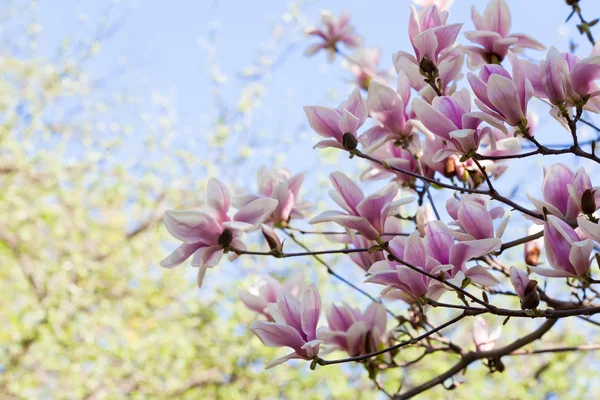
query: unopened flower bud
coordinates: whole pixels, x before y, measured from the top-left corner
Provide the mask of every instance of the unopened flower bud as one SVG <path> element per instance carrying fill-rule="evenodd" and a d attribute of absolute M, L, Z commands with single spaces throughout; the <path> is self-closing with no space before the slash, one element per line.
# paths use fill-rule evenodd
<path fill-rule="evenodd" d="M 581 200 L 581 208 L 583 213 L 587 215 L 593 214 L 596 210 L 595 194 L 595 190 L 591 189 L 586 189 L 583 193 Z"/>
<path fill-rule="evenodd" d="M 282 243 L 273 229 L 267 225 L 261 224 L 261 230 L 263 235 L 271 251 L 282 253 Z"/>
<path fill-rule="evenodd" d="M 524 290 L 524 296 L 521 302 L 521 307 L 523 310 L 530 309 L 535 309 L 539 305 L 540 301 L 539 295 L 536 289 L 538 284 L 537 280 L 530 280 L 526 286 Z"/>
<path fill-rule="evenodd" d="M 452 156 L 447 158 L 445 165 L 444 172 L 445 177 L 450 178 L 456 175 L 456 171 L 457 167 L 456 162 L 456 156 Z"/>
<path fill-rule="evenodd" d="M 350 133 L 346 132 L 348 133 L 344 133 L 342 141 L 343 146 L 346 150 L 351 151 L 356 149 L 358 144 L 358 140 L 355 136 Z"/>

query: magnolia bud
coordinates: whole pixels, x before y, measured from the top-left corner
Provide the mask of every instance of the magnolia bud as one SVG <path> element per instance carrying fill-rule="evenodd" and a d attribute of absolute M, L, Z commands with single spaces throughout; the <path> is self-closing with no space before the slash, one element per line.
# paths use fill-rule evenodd
<path fill-rule="evenodd" d="M 345 150 L 351 151 L 356 149 L 358 144 L 358 141 L 356 137 L 350 133 L 346 132 L 348 133 L 344 133 L 342 141 L 343 146 Z"/>
<path fill-rule="evenodd" d="M 456 157 L 452 156 L 447 158 L 445 165 L 444 173 L 445 177 L 451 178 L 452 177 L 456 175 L 456 171 L 457 167 L 456 162 Z"/>
<path fill-rule="evenodd" d="M 267 225 L 261 224 L 261 230 L 263 235 L 271 251 L 282 253 L 282 243 L 273 229 Z"/>
<path fill-rule="evenodd" d="M 539 262 L 539 257 L 541 253 L 541 250 L 537 247 L 533 247 L 526 252 L 525 257 L 525 261 L 527 265 L 532 266 L 537 266 Z"/>
<path fill-rule="evenodd" d="M 535 309 L 539 305 L 540 301 L 539 295 L 536 289 L 538 284 L 537 280 L 530 280 L 525 288 L 524 293 L 524 297 L 521 303 L 521 307 L 523 310 L 530 309 Z"/>
<path fill-rule="evenodd" d="M 586 189 L 583 193 L 581 201 L 581 208 L 583 213 L 587 215 L 593 214 L 596 210 L 595 194 L 595 190 L 590 189 Z"/>

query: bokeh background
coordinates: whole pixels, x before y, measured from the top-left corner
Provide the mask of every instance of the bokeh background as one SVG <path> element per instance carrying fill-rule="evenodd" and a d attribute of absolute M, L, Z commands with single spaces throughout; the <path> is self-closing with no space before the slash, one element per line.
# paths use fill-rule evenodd
<path fill-rule="evenodd" d="M 282 354 L 280 350 L 265 348 L 246 328 L 257 317 L 237 301 L 237 290 L 250 284 L 253 278 L 267 272 L 282 278 L 301 268 L 309 281 L 318 282 L 326 303 L 341 299 L 362 306 L 366 304 L 308 259 L 270 260 L 244 257 L 234 263 L 225 262 L 208 272 L 203 289 L 196 288 L 194 270 L 186 264 L 174 270 L 161 270 L 157 263 L 176 246 L 159 221 L 165 209 L 201 208 L 207 179 L 215 176 L 233 187 L 256 189 L 255 170 L 263 164 L 308 172 L 303 195 L 318 210 L 326 207 L 327 173 L 337 169 L 354 174 L 362 164 L 339 157 L 335 151 L 312 151 L 317 136 L 308 130 L 302 105 L 337 105 L 352 90 L 352 75 L 337 61 L 330 65 L 323 54 L 308 59 L 301 54 L 311 41 L 302 31 L 318 21 L 320 11 L 350 9 L 357 31 L 365 37 L 366 47 L 381 47 L 383 68 L 392 68 L 391 54 L 410 47 L 406 31 L 410 0 L 289 1 L 261 0 L 138 1 L 4 0 L 0 3 L 0 327 L 0 399 L 55 399 L 184 398 L 195 399 L 349 399 L 377 397 L 363 369 L 347 365 L 309 371 L 307 363 L 290 363 L 265 372 L 263 365 Z M 489 375 L 485 367 L 474 367 L 454 392 L 438 387 L 427 398 L 528 398 L 593 398 L 600 385 L 594 377 L 600 366 L 593 353 L 511 358 L 504 373 Z M 565 52 L 573 38 L 578 54 L 587 55 L 591 46 L 578 34 L 574 22 L 564 23 L 570 9 L 560 0 L 508 1 L 513 17 L 513 32 L 524 32 Z M 447 368 L 451 360 L 442 354 L 433 362 L 409 371 L 399 369 L 386 376 L 384 383 L 396 391 L 400 382 L 419 382 Z M 503 183 L 519 201 L 538 189 L 542 177 L 524 172 Z M 540 116 L 539 134 L 548 143 L 565 143 L 570 137 L 549 120 L 543 104 L 534 105 Z M 488 1 L 456 0 L 449 18 L 471 30 L 470 8 L 473 3 L 482 11 Z M 567 334 L 563 323 L 552 338 L 557 344 L 578 344 L 592 336 L 586 325 Z M 362 273 L 346 259 L 330 257 L 344 275 L 358 283 Z M 600 2 L 581 0 L 583 10 L 593 18 L 600 17 Z M 455 327 L 450 333 L 458 342 L 469 343 L 469 327 Z M 508 339 L 524 327 L 516 323 L 504 329 Z M 548 160 L 535 160 L 517 168 L 539 167 Z M 594 130 L 582 128 L 582 138 L 594 138 Z"/>

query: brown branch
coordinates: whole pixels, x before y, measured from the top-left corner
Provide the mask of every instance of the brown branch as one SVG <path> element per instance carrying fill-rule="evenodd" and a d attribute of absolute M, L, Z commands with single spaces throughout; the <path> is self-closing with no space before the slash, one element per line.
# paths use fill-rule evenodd
<path fill-rule="evenodd" d="M 498 359 L 513 352 L 530 343 L 540 338 L 553 327 L 557 320 L 555 319 L 549 319 L 543 323 L 540 327 L 531 333 L 523 337 L 504 347 L 484 352 L 470 352 L 464 355 L 459 362 L 446 372 L 420 385 L 401 394 L 394 396 L 394 400 L 399 400 L 408 399 L 442 383 L 466 368 L 475 361 L 482 359 Z"/>

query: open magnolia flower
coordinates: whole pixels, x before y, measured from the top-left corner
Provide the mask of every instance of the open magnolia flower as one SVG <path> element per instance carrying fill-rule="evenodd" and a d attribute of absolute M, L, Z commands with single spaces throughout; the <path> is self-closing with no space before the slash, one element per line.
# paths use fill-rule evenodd
<path fill-rule="evenodd" d="M 362 38 L 356 34 L 354 29 L 350 24 L 350 13 L 345 9 L 339 19 L 330 13 L 330 11 L 324 10 L 321 14 L 322 29 L 316 28 L 310 28 L 305 32 L 309 35 L 321 38 L 322 42 L 311 45 L 305 52 L 305 55 L 311 56 L 322 50 L 328 51 L 328 58 L 329 62 L 333 62 L 335 58 L 338 43 L 342 43 L 351 48 L 359 47 L 362 42 Z"/>
<path fill-rule="evenodd" d="M 248 290 L 238 289 L 238 297 L 248 309 L 264 315 L 270 321 L 274 321 L 274 317 L 270 314 L 268 306 L 271 303 L 276 303 L 282 292 L 297 298 L 303 291 L 305 284 L 304 274 L 301 271 L 294 274 L 282 284 L 268 274 L 259 278 Z"/>
<path fill-rule="evenodd" d="M 426 233 L 422 239 L 418 231 L 412 233 L 408 238 L 398 237 L 389 242 L 390 252 L 399 259 L 430 274 L 438 276 L 443 273 L 445 279 L 457 286 L 461 286 L 464 279 L 486 286 L 494 286 L 500 282 L 482 266 L 466 267 L 467 261 L 490 253 L 498 249 L 502 242 L 498 239 L 488 239 L 468 241 L 457 243 L 450 229 L 440 221 L 431 221 Z M 388 299 L 400 299 L 410 304 L 414 303 L 424 296 L 436 301 L 449 287 L 395 260 L 389 260 L 376 262 L 369 271 L 371 275 L 364 281 L 387 286 L 381 293 Z"/>
<path fill-rule="evenodd" d="M 450 224 L 458 227 L 458 230 L 453 231 L 454 236 L 460 241 L 471 240 L 497 238 L 501 238 L 509 220 L 508 216 L 502 220 L 495 232 L 494 231 L 493 220 L 504 217 L 504 211 L 503 207 L 499 206 L 488 210 L 486 201 L 481 195 L 467 194 L 461 197 L 460 201 L 453 197 L 448 200 L 446 204 L 447 213 L 455 220 Z"/>
<path fill-rule="evenodd" d="M 489 64 L 482 68 L 478 76 L 470 72 L 468 74 L 468 80 L 476 97 L 475 104 L 486 114 L 494 118 L 490 121 L 502 120 L 512 126 L 518 126 L 523 129 L 527 128 L 527 105 L 534 93 L 531 81 L 527 78 L 520 61 L 513 53 L 509 51 L 508 56 L 512 66 L 512 75 L 501 66 Z M 482 114 L 481 118 L 486 117 Z"/>
<path fill-rule="evenodd" d="M 377 303 L 373 302 L 368 306 L 364 312 L 345 303 L 340 306 L 333 304 L 327 315 L 328 327 L 319 331 L 319 337 L 323 339 L 326 344 L 332 345 L 331 350 L 337 349 L 345 351 L 351 356 L 356 356 L 373 352 L 379 349 L 386 336 L 386 327 L 387 317 L 385 308 Z"/>
<path fill-rule="evenodd" d="M 304 290 L 301 301 L 286 293 L 280 293 L 276 303 L 269 304 L 268 311 L 275 322 L 255 321 L 249 329 L 268 347 L 290 347 L 295 351 L 266 365 L 267 370 L 288 360 L 297 358 L 310 360 L 319 353 L 319 349 L 324 340 L 317 339 L 317 326 L 321 310 L 321 299 L 317 289 L 313 284 Z"/>
<path fill-rule="evenodd" d="M 395 201 L 394 200 L 398 193 L 398 188 L 395 183 L 391 183 L 377 193 L 366 197 L 360 188 L 349 178 L 341 172 L 335 172 L 329 175 L 335 190 L 330 190 L 329 195 L 346 212 L 334 211 L 327 211 L 312 219 L 309 223 L 314 224 L 326 222 L 334 222 L 344 227 L 352 239 L 355 231 L 360 232 L 367 240 L 375 240 L 383 235 L 387 217 L 393 213 L 402 205 L 412 202 L 414 198 L 405 198 Z"/>
<path fill-rule="evenodd" d="M 581 168 L 574 174 L 569 167 L 562 163 L 558 163 L 544 169 L 544 179 L 542 185 L 542 191 L 543 201 L 528 195 L 528 199 L 532 202 L 538 211 L 542 214 L 546 212 L 566 220 L 575 220 L 581 213 L 588 214 L 592 214 L 600 207 L 600 198 L 584 168 Z"/>
<path fill-rule="evenodd" d="M 260 198 L 272 198 L 278 201 L 277 207 L 267 219 L 266 221 L 276 225 L 289 222 L 292 218 L 296 219 L 304 217 L 303 212 L 310 206 L 301 200 L 300 195 L 301 186 L 304 179 L 304 173 L 299 174 L 292 176 L 288 170 L 284 169 L 278 169 L 270 171 L 265 165 L 258 168 L 257 177 L 258 194 L 243 193 L 239 193 L 234 196 L 232 202 L 234 207 L 241 208 Z"/>
<path fill-rule="evenodd" d="M 589 272 L 594 244 L 592 240 L 588 239 L 584 239 L 568 224 L 557 217 L 551 215 L 547 215 L 547 219 L 544 225 L 544 239 L 546 255 L 551 269 L 536 267 L 530 267 L 531 271 L 543 276 L 552 277 L 559 277 L 580 278 L 586 276 Z"/>
<path fill-rule="evenodd" d="M 257 229 L 264 220 L 274 211 L 278 204 L 277 200 L 266 198 L 256 199 L 240 209 L 231 219 L 227 214 L 230 207 L 230 191 L 223 183 L 216 179 L 211 179 L 207 186 L 207 199 L 206 204 L 211 214 L 199 211 L 167 211 L 164 216 L 164 223 L 171 235 L 183 242 L 175 251 L 159 263 L 162 267 L 171 268 L 180 264 L 192 255 L 192 266 L 199 267 L 198 280 L 198 286 L 201 286 L 207 268 L 211 268 L 218 264 L 224 252 L 231 247 L 238 249 L 246 249 L 242 239 L 244 233 Z"/>
<path fill-rule="evenodd" d="M 358 143 L 358 130 L 364 123 L 368 114 L 366 106 L 358 88 L 356 88 L 345 102 L 341 103 L 337 109 L 319 106 L 305 106 L 304 108 L 310 127 L 318 134 L 328 139 L 319 142 L 313 147 L 318 148 L 330 147 L 348 150 L 354 150 Z"/>
<path fill-rule="evenodd" d="M 368 90 L 372 81 L 375 81 L 385 85 L 392 77 L 390 71 L 381 69 L 378 67 L 381 57 L 381 49 L 377 48 L 360 48 L 342 60 L 342 67 L 351 72 L 354 76 L 354 80 L 357 86 L 364 90 Z"/>
<path fill-rule="evenodd" d="M 509 49 L 516 52 L 526 48 L 540 50 L 544 50 L 545 46 L 529 36 L 522 34 L 509 34 L 511 27 L 511 15 L 508 6 L 504 0 L 492 0 L 488 5 L 482 17 L 474 5 L 472 8 L 472 19 L 475 25 L 476 31 L 465 32 L 465 37 L 469 40 L 481 46 L 466 46 L 465 48 L 469 55 L 468 65 L 473 69 L 478 68 L 485 64 L 500 64 L 504 59 L 508 53 Z"/>
<path fill-rule="evenodd" d="M 480 112 L 471 112 L 471 101 L 470 94 L 465 88 L 449 96 L 436 97 L 431 104 L 419 99 L 413 100 L 413 109 L 417 117 L 430 132 L 444 141 L 447 145 L 433 155 L 433 162 L 444 160 L 453 154 L 467 157 L 477 151 L 483 138 L 492 134 L 492 130 L 488 127 L 479 127 L 484 120 L 495 127 L 506 132 L 505 128 L 500 120 Z"/>

